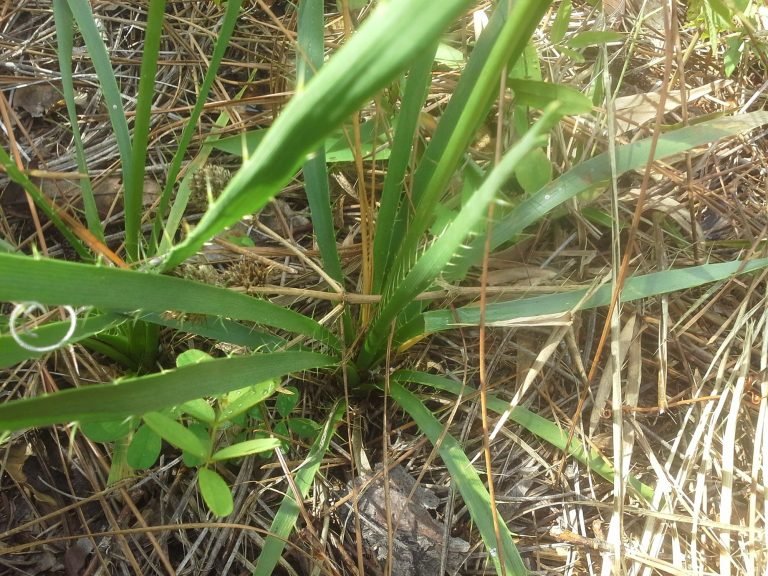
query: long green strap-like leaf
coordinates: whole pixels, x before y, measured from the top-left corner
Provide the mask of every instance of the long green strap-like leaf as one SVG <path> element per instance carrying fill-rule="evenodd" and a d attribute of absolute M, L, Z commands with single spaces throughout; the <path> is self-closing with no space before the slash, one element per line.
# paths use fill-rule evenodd
<path fill-rule="evenodd" d="M 389 264 L 394 258 L 397 247 L 397 241 L 401 240 L 405 222 L 397 222 L 397 215 L 403 203 L 409 203 L 409 197 L 404 193 L 407 170 L 412 159 L 414 139 L 417 135 L 420 114 L 432 79 L 432 70 L 437 45 L 435 44 L 418 56 L 408 73 L 395 129 L 390 156 L 382 189 L 379 213 L 377 217 L 374 244 L 374 276 L 373 289 L 377 294 L 382 290 Z"/>
<path fill-rule="evenodd" d="M 226 8 L 220 29 L 216 35 L 216 41 L 210 61 L 198 93 L 195 105 L 192 109 L 180 137 L 176 143 L 176 149 L 169 165 L 165 185 L 162 192 L 150 243 L 151 252 L 154 256 L 156 246 L 163 244 L 167 240 L 160 237 L 163 229 L 163 221 L 172 196 L 174 187 L 190 143 L 198 128 L 198 120 L 203 110 L 211 88 L 217 77 L 217 73 L 235 26 L 240 9 L 242 0 L 229 0 L 226 4 Z M 170 218 L 165 232 L 169 238 L 173 236 L 172 232 L 176 230 L 176 218 Z M 217 123 L 217 127 L 223 124 L 228 115 L 224 112 L 226 116 L 220 117 Z"/>
<path fill-rule="evenodd" d="M 226 289 L 178 278 L 147 273 L 7 254 L 0 254 L 0 301 L 33 301 L 48 305 L 94 306 L 103 310 L 131 313 L 177 311 L 194 314 L 203 314 L 250 321 L 305 335 L 338 350 L 339 340 L 333 333 L 310 318 L 288 309 Z"/>
<path fill-rule="evenodd" d="M 339 361 L 333 357 L 307 352 L 281 352 L 270 354 L 212 360 L 148 376 L 122 380 L 115 384 L 90 385 L 38 397 L 8 402 L 0 405 L 0 431 L 73 422 L 114 421 L 152 411 L 159 411 L 198 398 L 218 395 L 297 372 L 335 364 Z"/>
<path fill-rule="evenodd" d="M 75 99 L 74 82 L 72 70 L 73 54 L 74 25 L 71 12 L 66 0 L 54 0 L 52 4 L 56 28 L 57 52 L 61 74 L 62 90 L 66 106 L 74 143 L 78 168 L 81 174 L 88 174 L 88 168 L 78 120 Z M 100 240 L 104 240 L 103 231 L 90 179 L 86 178 L 80 182 L 80 187 L 84 209 L 89 230 Z"/>
<path fill-rule="evenodd" d="M 61 342 L 70 327 L 70 321 L 55 322 L 27 332 L 22 331 L 19 336 L 23 342 L 39 349 L 59 343 L 63 344 L 73 344 L 125 321 L 125 317 L 114 314 L 100 314 L 76 321 L 76 325 L 73 335 L 65 342 Z M 24 360 L 41 357 L 43 353 L 30 350 L 22 346 L 10 335 L 2 335 L 0 339 L 0 368 L 6 368 Z"/>
<path fill-rule="evenodd" d="M 129 261 L 136 261 L 139 257 L 139 253 L 144 186 L 145 165 L 151 125 L 152 104 L 156 93 L 155 85 L 160 43 L 165 11 L 165 0 L 149 0 L 146 31 L 142 48 L 142 57 L 134 122 L 132 145 L 132 164 L 123 167 L 123 174 L 130 173 L 130 178 L 124 178 L 124 208 L 125 246 Z"/>
<path fill-rule="evenodd" d="M 336 241 L 336 231 L 332 212 L 325 145 L 321 144 L 307 159 L 303 166 L 304 186 L 311 215 L 314 234 L 322 259 L 324 270 L 343 287 L 345 282 L 344 275 Z M 298 4 L 298 36 L 299 52 L 297 58 L 297 91 L 301 91 L 322 66 L 324 61 L 324 0 L 306 0 Z M 343 313 L 344 335 L 347 345 L 351 345 L 356 337 L 349 309 Z"/>
<path fill-rule="evenodd" d="M 498 96 L 499 80 L 504 67 L 518 59 L 552 0 L 517 0 L 508 12 L 506 2 L 499 3 L 489 25 L 480 37 L 477 49 L 468 64 L 424 156 L 414 176 L 411 201 L 402 204 L 395 226 L 397 256 L 392 266 L 393 273 L 388 278 L 388 283 L 400 282 L 395 273 L 417 253 L 426 231 L 434 219 L 434 207 L 445 193 L 449 183 L 479 126 L 488 113 L 493 99 Z M 411 210 L 411 202 L 416 208 L 410 219 L 406 212 Z"/>
<path fill-rule="evenodd" d="M 309 83 L 306 89 L 292 99 L 270 129 L 256 152 L 241 168 L 187 239 L 168 254 L 163 264 L 164 269 L 172 268 L 196 252 L 204 242 L 245 215 L 260 210 L 288 182 L 309 153 L 318 148 L 329 133 L 339 126 L 369 98 L 409 65 L 415 56 L 432 43 L 471 2 L 467 0 L 392 0 L 378 6 L 348 43 L 339 50 Z"/>
<path fill-rule="evenodd" d="M 768 267 L 768 258 L 749 261 L 734 261 L 725 263 L 711 264 L 653 273 L 627 279 L 621 293 L 621 302 L 627 302 L 697 287 L 710 283 L 724 280 L 734 275 L 752 272 Z M 587 299 L 581 302 L 590 289 L 586 288 L 559 294 L 552 294 L 517 300 L 487 304 L 485 311 L 485 323 L 490 324 L 500 324 L 521 318 L 563 313 L 577 309 L 581 310 L 608 305 L 611 299 L 612 288 L 609 284 L 599 288 Z M 480 320 L 480 307 L 472 305 L 452 310 L 438 310 L 426 312 L 424 329 L 428 333 L 454 328 L 464 325 L 477 325 Z"/>
<path fill-rule="evenodd" d="M 96 19 L 87 0 L 67 0 L 72 14 L 78 26 L 84 40 L 98 78 L 107 112 L 115 135 L 122 164 L 124 189 L 135 189 L 132 181 L 133 175 L 130 168 L 133 164 L 133 156 L 131 139 L 121 94 L 107 50 L 96 23 Z"/>
<path fill-rule="evenodd" d="M 584 192 L 602 187 L 606 189 L 612 174 L 610 158 L 606 152 L 576 166 L 525 200 L 493 227 L 491 248 L 495 248 L 511 240 L 525 229 L 568 200 Z M 758 111 L 751 113 L 717 119 L 662 134 L 656 144 L 654 159 L 661 159 L 690 150 L 695 147 L 704 145 L 754 129 L 768 122 L 768 112 Z M 648 164 L 653 139 L 648 139 L 618 147 L 616 151 L 616 176 L 631 170 L 640 168 Z"/>
<path fill-rule="evenodd" d="M 269 576 L 273 573 L 288 539 L 295 526 L 299 513 L 299 508 L 296 502 L 293 492 L 289 489 L 283 499 L 276 515 L 270 527 L 269 535 L 266 539 L 253 574 L 257 576 Z M 321 464 L 337 426 L 341 421 L 347 407 L 343 400 L 338 400 L 333 408 L 320 434 L 315 440 L 306 459 L 299 468 L 295 476 L 294 481 L 302 498 L 306 498 L 313 480 Z"/>
<path fill-rule="evenodd" d="M 492 505 L 488 492 L 472 464 L 467 457 L 458 441 L 449 434 L 444 434 L 443 426 L 418 398 L 396 381 L 390 381 L 390 395 L 403 409 L 407 411 L 434 446 L 442 439 L 438 447 L 440 455 L 463 499 L 477 527 L 495 565 L 497 574 L 506 574 L 510 576 L 521 576 L 527 573 L 519 553 L 512 540 L 510 532 L 503 519 L 499 517 L 499 528 L 502 550 L 497 550 L 497 541 L 491 514 Z"/>
<path fill-rule="evenodd" d="M 337 248 L 330 204 L 330 196 L 324 146 L 321 145 L 305 162 L 303 168 L 305 188 L 311 213 L 315 237 L 322 257 L 325 270 L 338 282 L 343 282 L 343 274 Z M 305 86 L 321 67 L 324 59 L 324 0 L 306 0 L 299 3 L 297 28 L 299 49 L 297 57 L 297 92 L 304 90 Z"/>
<path fill-rule="evenodd" d="M 486 215 L 488 206 L 500 188 L 510 177 L 516 165 L 534 148 L 540 144 L 539 138 L 548 130 L 557 114 L 554 104 L 544 114 L 537 124 L 511 149 L 507 152 L 482 185 L 465 203 L 460 212 L 437 239 L 411 267 L 394 271 L 394 280 L 390 283 L 388 291 L 383 294 L 379 310 L 367 334 L 357 361 L 358 368 L 366 369 L 386 350 L 387 338 L 393 320 L 415 299 L 416 295 L 427 288 L 450 262 L 467 236 Z"/>
<path fill-rule="evenodd" d="M 552 422 L 522 407 L 514 407 L 511 412 L 509 418 L 535 435 L 589 467 L 592 471 L 609 481 L 613 481 L 615 472 L 609 461 L 595 450 L 589 449 L 577 438 L 569 438 L 568 432 Z M 404 383 L 409 382 L 425 385 L 457 395 L 469 396 L 477 393 L 476 389 L 437 375 L 414 371 L 403 370 L 392 374 L 391 380 Z M 631 476 L 628 481 L 634 490 L 650 503 L 653 498 L 653 489 Z M 489 409 L 502 415 L 509 407 L 509 403 L 490 394 L 487 399 Z"/>
<path fill-rule="evenodd" d="M 217 341 L 243 346 L 255 351 L 275 351 L 286 344 L 285 340 L 276 336 L 226 318 L 206 316 L 186 318 L 182 313 L 177 319 L 167 315 L 154 313 L 143 313 L 136 319 L 172 328 L 179 331 L 202 336 Z"/>

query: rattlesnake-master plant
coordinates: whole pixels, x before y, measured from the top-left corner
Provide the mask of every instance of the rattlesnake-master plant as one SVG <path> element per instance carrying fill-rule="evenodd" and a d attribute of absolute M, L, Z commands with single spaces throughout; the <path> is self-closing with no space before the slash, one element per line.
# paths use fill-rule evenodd
<path fill-rule="evenodd" d="M 0 158 L 10 176 L 25 188 L 81 254 L 84 263 L 63 262 L 8 252 L 0 252 L 0 301 L 71 307 L 78 317 L 0 336 L 0 367 L 41 357 L 44 346 L 82 342 L 122 363 L 128 372 L 121 380 L 7 402 L 0 406 L 0 428 L 7 431 L 76 422 L 95 438 L 117 442 L 116 460 L 140 468 L 151 463 L 145 454 L 157 454 L 161 438 L 182 449 L 199 471 L 200 486 L 212 511 L 225 515 L 232 508 L 227 486 L 215 470 L 218 461 L 278 448 L 278 439 L 238 436 L 222 447 L 219 432 L 276 394 L 291 396 L 280 385 L 287 375 L 311 369 L 354 386 L 377 384 L 385 354 L 429 333 L 479 321 L 476 307 L 441 311 L 415 299 L 444 275 L 458 281 L 474 265 L 485 241 L 484 224 L 489 204 L 497 202 L 491 248 L 513 243 L 518 235 L 562 203 L 612 177 L 608 157 L 598 156 L 549 183 L 512 207 L 500 191 L 529 153 L 540 154 L 549 130 L 563 114 L 589 113 L 588 99 L 563 87 L 554 98 L 542 93 L 538 118 L 491 168 L 474 166 L 466 151 L 496 98 L 504 69 L 517 61 L 550 3 L 546 0 L 500 2 L 474 48 L 425 151 L 416 146 L 419 118 L 431 78 L 436 48 L 446 28 L 474 4 L 466 0 L 394 0 L 380 3 L 354 35 L 323 64 L 323 1 L 299 2 L 299 81 L 295 95 L 198 224 L 179 245 L 170 246 L 180 219 L 166 216 L 181 213 L 189 193 L 182 188 L 173 200 L 174 186 L 205 99 L 237 19 L 240 0 L 228 1 L 209 69 L 171 164 L 151 237 L 140 236 L 142 189 L 154 75 L 161 39 L 164 1 L 151 0 L 133 132 L 129 132 L 111 64 L 86 0 L 54 1 L 64 89 L 82 173 L 88 168 L 79 138 L 69 62 L 75 29 L 82 35 L 94 64 L 118 141 L 125 185 L 125 253 L 116 266 L 94 263 L 99 246 L 74 233 L 2 148 Z M 342 272 L 331 211 L 323 143 L 384 88 L 399 84 L 401 97 L 387 122 L 391 126 L 389 159 L 363 285 L 382 298 L 363 315 L 349 306 L 341 308 L 337 324 L 322 325 L 315 318 L 227 289 L 164 275 L 195 254 L 204 243 L 244 216 L 259 211 L 302 167 L 313 227 L 324 267 L 338 288 L 349 284 Z M 406 384 L 413 382 L 442 389 L 446 394 L 465 393 L 450 381 L 424 373 L 399 372 L 391 376 L 390 395 L 417 423 L 439 450 L 500 573 L 521 574 L 526 570 L 502 520 L 498 538 L 491 520 L 489 493 L 459 446 Z M 158 329 L 161 325 L 235 345 L 249 352 L 221 359 L 181 359 L 176 367 L 161 371 L 157 365 Z M 656 157 L 674 154 L 761 124 L 767 117 L 755 114 L 707 123 L 663 136 Z M 735 265 L 668 272 L 651 285 L 638 277 L 627 282 L 635 297 L 692 286 L 765 265 L 755 261 L 744 268 Z M 610 464 L 547 421 L 517 407 L 510 417 L 610 479 Z M 581 292 L 496 305 L 489 311 L 498 323 L 520 316 L 569 311 L 578 303 L 593 306 L 608 304 L 602 292 L 586 301 Z M 288 490 L 258 560 L 257 573 L 270 574 L 299 515 L 292 491 Z M 293 482 L 304 497 L 346 409 L 340 400 L 330 410 Z M 621 148 L 615 161 L 619 173 L 648 162 L 647 141 Z M 461 198 L 446 197 L 452 180 L 467 181 Z M 91 212 L 87 225 L 93 238 L 104 238 L 102 226 Z M 435 206 L 442 201 L 452 205 L 435 228 Z M 649 499 L 651 489 L 633 481 L 638 494 Z M 91 202 L 87 180 L 83 187 L 86 208 Z M 490 409 L 504 412 L 504 404 L 493 400 Z"/>

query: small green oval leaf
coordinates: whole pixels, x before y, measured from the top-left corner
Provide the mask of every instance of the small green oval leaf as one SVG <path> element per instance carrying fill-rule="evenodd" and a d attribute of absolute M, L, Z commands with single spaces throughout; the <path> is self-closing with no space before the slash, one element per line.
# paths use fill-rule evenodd
<path fill-rule="evenodd" d="M 127 450 L 127 463 L 134 469 L 147 469 L 154 465 L 160 455 L 162 444 L 161 437 L 146 425 L 141 425 L 135 433 Z"/>
<path fill-rule="evenodd" d="M 557 112 L 562 115 L 577 115 L 591 112 L 592 106 L 590 99 L 579 91 L 568 86 L 533 80 L 519 79 L 508 79 L 508 86 L 513 91 L 516 104 L 532 107 L 538 109 L 544 109 L 551 103 L 557 101 L 559 105 Z"/>
<path fill-rule="evenodd" d="M 288 451 L 290 448 L 290 441 L 289 443 L 290 436 L 289 432 L 288 427 L 285 420 L 280 420 L 273 428 L 273 432 L 280 440 L 280 446 L 284 451 Z"/>
<path fill-rule="evenodd" d="M 163 414 L 156 412 L 151 412 L 143 415 L 143 420 L 148 426 L 165 440 L 174 446 L 183 450 L 199 458 L 205 458 L 207 454 L 207 448 L 196 434 L 175 420 Z"/>
<path fill-rule="evenodd" d="M 132 423 L 131 419 L 125 419 L 118 421 L 88 422 L 80 424 L 81 431 L 91 440 L 95 442 L 112 442 L 125 437 L 130 433 L 132 427 Z"/>
<path fill-rule="evenodd" d="M 264 438 L 260 439 L 249 440 L 235 444 L 222 449 L 213 454 L 211 460 L 218 461 L 243 457 L 248 455 L 260 453 L 272 450 L 281 444 L 280 440 L 273 438 Z"/>
<path fill-rule="evenodd" d="M 233 510 L 233 499 L 229 488 L 226 482 L 218 473 L 213 470 L 205 468 L 201 468 L 198 472 L 198 481 L 201 494 L 208 508 L 217 516 L 228 516 Z"/>
<path fill-rule="evenodd" d="M 297 388 L 293 386 L 281 388 L 277 397 L 275 407 L 280 415 L 285 418 L 292 412 L 297 405 L 300 399 L 299 393 Z"/>
<path fill-rule="evenodd" d="M 321 429 L 321 425 L 311 419 L 303 418 L 291 418 L 286 420 L 287 425 L 291 432 L 304 439 L 314 439 Z"/>
<path fill-rule="evenodd" d="M 198 422 L 192 422 L 187 426 L 190 431 L 198 437 L 205 446 L 209 446 L 211 441 L 210 438 L 210 431 L 207 426 Z M 191 468 L 201 466 L 206 462 L 206 458 L 195 455 L 187 451 L 182 451 L 182 460 L 185 465 Z"/>
<path fill-rule="evenodd" d="M 200 421 L 210 424 L 216 421 L 216 413 L 212 406 L 210 406 L 206 400 L 200 398 L 182 404 L 179 408 L 185 413 Z"/>
<path fill-rule="evenodd" d="M 195 349 L 189 349 L 179 355 L 176 359 L 176 366 L 179 367 L 195 364 L 213 359 L 213 357 L 203 351 Z"/>
<path fill-rule="evenodd" d="M 531 194 L 538 191 L 551 181 L 552 177 L 552 165 L 544 150 L 538 148 L 531 151 L 525 161 L 518 164 L 515 169 L 515 175 L 520 185 L 526 193 Z"/>
<path fill-rule="evenodd" d="M 611 31 L 586 31 L 576 35 L 565 42 L 565 44 L 574 49 L 579 49 L 602 44 L 623 41 L 625 40 L 627 35 L 623 33 Z"/>
<path fill-rule="evenodd" d="M 220 409 L 218 420 L 223 421 L 229 420 L 238 415 L 248 410 L 272 395 L 278 387 L 278 382 L 275 380 L 269 380 L 250 387 L 243 388 L 229 393 L 224 400 L 220 401 Z"/>

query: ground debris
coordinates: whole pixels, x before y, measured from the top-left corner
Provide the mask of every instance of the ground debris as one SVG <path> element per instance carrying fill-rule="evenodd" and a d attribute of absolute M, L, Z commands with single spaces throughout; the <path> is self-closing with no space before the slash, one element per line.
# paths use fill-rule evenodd
<path fill-rule="evenodd" d="M 427 489 L 415 486 L 415 481 L 402 466 L 395 466 L 388 474 L 389 510 L 387 510 L 387 499 L 384 483 L 383 466 L 378 463 L 373 474 L 362 476 L 355 481 L 362 491 L 358 504 L 361 521 L 363 541 L 375 554 L 377 560 L 384 561 L 388 555 L 387 515 L 389 516 L 393 532 L 392 547 L 392 576 L 432 576 L 439 573 L 444 544 L 445 525 L 433 517 L 429 510 L 436 508 L 438 500 L 435 494 Z M 460 538 L 449 537 L 446 567 L 450 573 L 455 573 L 463 563 L 470 548 L 469 543 Z"/>

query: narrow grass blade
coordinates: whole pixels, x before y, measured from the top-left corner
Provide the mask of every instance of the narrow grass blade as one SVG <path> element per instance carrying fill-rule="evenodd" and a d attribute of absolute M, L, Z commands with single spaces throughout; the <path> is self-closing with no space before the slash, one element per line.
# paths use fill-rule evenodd
<path fill-rule="evenodd" d="M 73 344 L 108 329 L 112 328 L 125 321 L 125 317 L 117 314 L 99 314 L 77 321 L 74 332 L 71 337 L 64 342 L 62 341 L 70 327 L 70 321 L 55 322 L 27 332 L 21 332 L 20 336 L 23 341 L 37 348 L 45 348 L 59 343 L 63 346 Z M 5 368 L 26 360 L 41 357 L 44 353 L 30 350 L 19 345 L 11 335 L 2 335 L 0 339 L 0 368 Z"/>
<path fill-rule="evenodd" d="M 303 168 L 305 189 L 311 213 L 314 233 L 326 272 L 337 281 L 343 284 L 344 279 L 336 243 L 336 236 L 330 202 L 330 195 L 324 145 L 321 145 L 305 162 Z M 322 66 L 324 57 L 324 0 L 306 0 L 298 4 L 298 22 L 297 93 L 301 92 L 309 81 Z"/>
<path fill-rule="evenodd" d="M 71 12 L 66 0 L 54 0 L 52 5 L 56 27 L 57 50 L 61 75 L 62 89 L 72 133 L 78 169 L 83 174 L 88 174 L 88 168 L 78 120 L 75 99 L 74 83 L 72 71 L 73 51 L 74 25 Z M 103 242 L 104 238 L 103 229 L 89 177 L 80 181 L 80 187 L 87 224 L 90 231 L 98 239 Z"/>
<path fill-rule="evenodd" d="M 5 240 L 1 238 L 0 239 L 0 252 L 11 253 L 17 252 L 17 251 L 16 247 Z"/>
<path fill-rule="evenodd" d="M 406 175 L 412 156 L 414 139 L 417 135 L 420 114 L 427 95 L 431 79 L 436 48 L 434 44 L 416 59 L 408 74 L 397 120 L 388 164 L 381 195 L 380 207 L 376 222 L 376 229 L 374 243 L 374 275 L 373 290 L 376 294 L 381 292 L 389 264 L 394 257 L 396 245 L 393 240 L 402 238 L 396 236 L 396 231 L 402 228 L 402 224 L 395 221 L 402 202 L 407 201 L 407 197 L 404 193 Z"/>
<path fill-rule="evenodd" d="M 123 182 L 124 189 L 134 190 L 135 186 L 132 181 L 133 175 L 131 169 L 133 165 L 133 156 L 131 139 L 121 94 L 107 50 L 96 24 L 95 17 L 87 0 L 67 0 L 71 12 L 82 36 L 97 75 L 108 114 L 116 139 L 122 164 Z"/>
<path fill-rule="evenodd" d="M 470 4 L 469 0 L 446 0 L 436 3 L 431 0 L 393 0 L 377 7 L 357 32 L 323 67 L 303 91 L 292 99 L 269 130 L 257 151 L 243 166 L 186 240 L 171 251 L 163 263 L 163 269 L 170 269 L 190 256 L 208 239 L 246 214 L 258 211 L 278 192 L 304 161 L 307 155 L 317 148 L 334 128 L 338 127 L 369 98 L 410 64 L 413 58 L 438 38 L 448 25 Z"/>
<path fill-rule="evenodd" d="M 325 145 L 321 145 L 315 152 L 308 157 L 303 166 L 304 186 L 311 215 L 314 235 L 320 252 L 325 271 L 343 287 L 345 282 L 341 261 L 336 241 L 336 231 L 332 212 Z M 324 63 L 324 0 L 309 0 L 298 4 L 298 37 L 297 92 L 301 91 Z M 343 313 L 344 334 L 347 345 L 352 345 L 356 334 L 348 307 Z"/>
<path fill-rule="evenodd" d="M 292 491 L 288 488 L 270 528 L 269 535 L 266 539 L 254 571 L 254 576 L 269 576 L 273 574 L 289 536 L 294 529 L 299 515 L 299 510 Z M 332 410 L 329 417 L 320 433 L 313 444 L 308 455 L 295 474 L 294 481 L 302 497 L 306 497 L 337 427 L 342 420 L 346 410 L 346 403 L 342 400 L 338 400 Z"/>
<path fill-rule="evenodd" d="M 160 238 L 163 227 L 163 219 L 169 206 L 174 187 L 190 143 L 198 128 L 198 122 L 228 45 L 239 15 L 242 0 L 229 0 L 226 4 L 225 12 L 222 23 L 217 35 L 214 49 L 194 106 L 177 142 L 174 155 L 168 167 L 167 179 L 161 195 L 157 216 L 153 228 L 150 250 L 154 256 L 156 246 L 164 240 Z M 165 236 L 170 239 L 177 228 L 177 224 L 166 227 Z M 221 123 L 226 123 L 230 118 L 225 112 L 217 121 L 217 125 Z M 207 143 L 203 148 L 210 147 Z M 202 149 L 201 154 L 207 155 Z"/>
<path fill-rule="evenodd" d="M 150 249 L 153 254 L 164 253 L 171 249 L 176 235 L 184 218 L 186 209 L 192 190 L 192 184 L 195 173 L 204 167 L 214 147 L 213 143 L 218 140 L 218 134 L 212 134 L 207 138 L 197 154 L 186 166 L 186 170 L 184 176 L 178 184 L 168 216 L 164 224 L 159 215 L 166 213 L 167 205 L 173 192 L 175 182 L 167 179 L 163 194 L 165 198 L 165 207 L 162 211 L 158 210 L 158 218 L 155 222 L 153 233 L 157 230 L 160 235 L 159 246 L 156 250 L 152 247 L 156 244 L 157 239 L 151 239 Z M 223 129 L 232 119 L 227 111 L 223 110 L 219 115 L 214 123 L 214 129 Z"/>
<path fill-rule="evenodd" d="M 337 350 L 340 345 L 338 338 L 326 328 L 309 318 L 291 310 L 254 298 L 225 289 L 178 278 L 147 273 L 6 254 L 0 254 L 0 276 L 4 281 L 0 286 L 0 301 L 34 301 L 49 305 L 93 306 L 106 310 L 124 312 L 150 312 L 161 313 L 172 310 L 194 314 L 203 314 L 251 321 L 288 331 L 306 335 Z"/>
<path fill-rule="evenodd" d="M 627 278 L 621 293 L 621 302 L 627 302 L 697 287 L 710 283 L 725 280 L 735 275 L 749 273 L 768 267 L 768 258 L 747 261 L 736 261 L 714 264 L 708 264 L 676 270 L 671 270 Z M 588 288 L 562 293 L 488 304 L 485 309 L 485 321 L 487 325 L 499 325 L 519 318 L 568 312 L 577 308 L 581 310 L 609 305 L 611 297 L 611 285 L 606 285 L 597 289 L 592 296 L 578 306 L 588 292 Z M 468 325 L 478 325 L 480 318 L 480 308 L 474 304 L 453 310 L 438 310 L 426 312 L 424 330 L 428 333 Z"/>
<path fill-rule="evenodd" d="M 390 395 L 414 420 L 421 430 L 438 449 L 441 457 L 464 501 L 479 531 L 496 569 L 497 574 L 517 575 L 525 575 L 527 572 L 519 553 L 512 540 L 510 532 L 503 519 L 499 517 L 499 528 L 502 550 L 497 550 L 497 542 L 492 519 L 492 504 L 486 488 L 457 440 L 449 434 L 444 434 L 443 426 L 418 398 L 396 381 L 390 381 Z M 436 445 L 442 437 L 442 443 Z"/>
<path fill-rule="evenodd" d="M 465 238 L 486 215 L 488 206 L 497 192 L 510 177 L 516 165 L 534 148 L 540 144 L 539 140 L 558 113 L 553 105 L 543 116 L 502 159 L 489 175 L 485 181 L 465 203 L 460 212 L 435 241 L 412 266 L 394 271 L 393 278 L 383 295 L 379 311 L 368 332 L 357 362 L 358 368 L 367 369 L 383 352 L 387 342 L 387 335 L 395 318 L 414 300 L 416 296 L 430 285 L 456 254 Z"/>
<path fill-rule="evenodd" d="M 526 228 L 568 200 L 582 193 L 607 187 L 612 171 L 610 158 L 607 152 L 579 164 L 554 181 L 526 199 L 494 226 L 491 247 L 495 248 L 512 240 Z M 661 159 L 756 128 L 768 122 L 768 112 L 758 111 L 741 115 L 717 119 L 663 134 L 658 139 L 653 159 Z M 616 175 L 645 166 L 649 161 L 652 139 L 648 139 L 618 147 L 616 151 Z"/>
<path fill-rule="evenodd" d="M 260 128 L 248 131 L 241 134 L 219 138 L 211 142 L 214 148 L 235 156 L 248 158 L 254 155 L 269 130 Z M 353 162 L 355 158 L 355 152 L 350 145 L 348 134 L 349 127 L 345 124 L 331 132 L 323 141 L 327 164 Z M 360 127 L 360 150 L 363 158 L 370 158 L 375 150 L 377 159 L 388 159 L 390 152 L 386 135 L 376 131 L 377 119 L 372 119 L 363 123 Z"/>
<path fill-rule="evenodd" d="M 129 370 L 137 371 L 139 363 L 137 359 L 133 357 L 132 351 L 124 335 L 108 334 L 100 333 L 83 341 L 83 345 L 92 351 L 98 353 L 124 367 Z M 120 329 L 114 332 L 121 333 Z"/>
<path fill-rule="evenodd" d="M 111 421 L 169 408 L 197 398 L 218 395 L 297 372 L 333 365 L 338 362 L 337 358 L 309 352 L 281 352 L 269 354 L 218 359 L 142 377 L 126 378 L 115 383 L 92 385 L 27 399 L 11 401 L 0 405 L 0 430 L 14 430 L 28 427 L 67 423 L 77 421 L 88 422 Z"/>
<path fill-rule="evenodd" d="M 165 9 L 166 0 L 149 0 L 146 28 L 144 40 L 133 131 L 132 152 L 132 163 L 123 167 L 123 174 L 130 173 L 130 178 L 124 178 L 124 208 L 125 246 L 129 261 L 135 261 L 139 259 L 144 178 L 146 166 L 147 148 L 151 126 L 152 105 L 156 92 L 155 84 Z"/>
<path fill-rule="evenodd" d="M 499 3 L 488 25 L 482 34 L 457 87 L 414 176 L 410 202 L 403 204 L 396 221 L 398 228 L 395 232 L 398 252 L 391 270 L 402 269 L 417 253 L 424 234 L 434 220 L 434 207 L 441 199 L 479 125 L 486 116 L 493 100 L 498 94 L 499 79 L 505 67 L 519 58 L 544 13 L 548 10 L 551 0 L 518 0 L 508 11 L 507 2 Z M 415 208 L 411 218 L 411 203 Z M 400 281 L 393 276 L 389 281 Z"/>
<path fill-rule="evenodd" d="M 596 450 L 589 449 L 577 438 L 568 439 L 568 431 L 554 423 L 522 407 L 517 406 L 511 412 L 509 418 L 533 434 L 589 467 L 592 471 L 610 482 L 614 480 L 615 471 L 608 460 Z M 437 375 L 414 371 L 403 370 L 392 374 L 391 381 L 402 383 L 410 382 L 424 385 L 456 395 L 467 397 L 479 393 L 476 389 Z M 636 492 L 649 502 L 653 500 L 653 489 L 631 476 L 628 481 Z M 498 414 L 503 414 L 509 407 L 509 403 L 492 395 L 488 395 L 488 408 Z"/>
<path fill-rule="evenodd" d="M 224 318 L 207 315 L 200 315 L 145 313 L 135 319 L 171 328 L 179 331 L 197 335 L 217 341 L 246 347 L 255 351 L 274 351 L 286 344 L 285 340 L 277 336 L 257 330 L 252 327 Z"/>
<path fill-rule="evenodd" d="M 85 260 L 89 260 L 92 258 L 89 251 L 82 242 L 69 228 L 62 220 L 52 207 L 49 201 L 27 176 L 22 170 L 20 170 L 4 148 L 0 146 L 0 163 L 8 176 L 12 181 L 20 185 L 33 200 L 36 206 L 53 222 L 56 227 L 64 236 L 69 243 L 77 252 L 79 256 Z"/>

